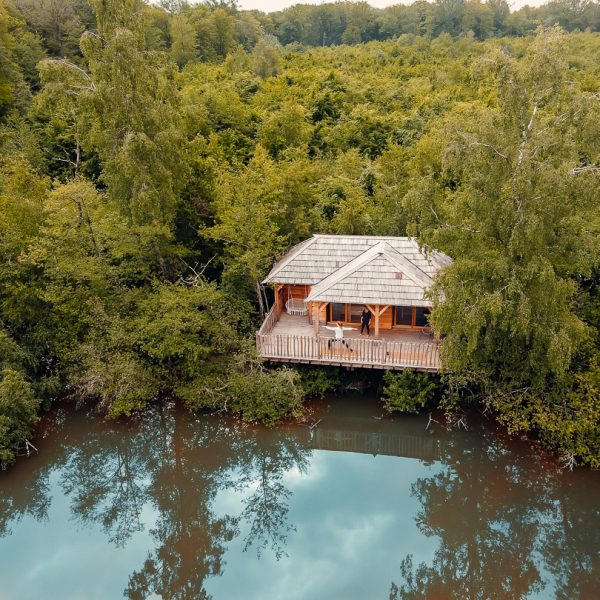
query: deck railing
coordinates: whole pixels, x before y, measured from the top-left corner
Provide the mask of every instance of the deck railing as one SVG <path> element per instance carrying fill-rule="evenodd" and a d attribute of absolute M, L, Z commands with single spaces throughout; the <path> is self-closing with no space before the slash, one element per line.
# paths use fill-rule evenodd
<path fill-rule="evenodd" d="M 275 304 L 273 305 L 267 314 L 264 321 L 261 326 L 257 334 L 257 340 L 259 335 L 263 335 L 270 334 L 278 320 L 279 315 L 278 315 Z"/>
<path fill-rule="evenodd" d="M 313 448 L 327 450 L 344 451 L 414 458 L 425 460 L 440 460 L 441 455 L 440 446 L 440 441 L 431 436 L 422 436 L 370 431 L 331 430 L 318 426 L 314 431 L 310 429 L 307 433 L 307 441 Z"/>
<path fill-rule="evenodd" d="M 419 370 L 436 371 L 441 368 L 437 343 L 433 341 L 419 343 L 392 341 L 384 339 L 346 338 L 342 341 L 331 337 L 319 336 L 285 335 L 277 335 L 266 333 L 273 329 L 273 325 L 266 327 L 269 317 L 256 335 L 257 349 L 264 358 L 294 362 L 312 362 L 326 364 L 337 364 L 375 367 L 380 368 L 413 368 Z"/>

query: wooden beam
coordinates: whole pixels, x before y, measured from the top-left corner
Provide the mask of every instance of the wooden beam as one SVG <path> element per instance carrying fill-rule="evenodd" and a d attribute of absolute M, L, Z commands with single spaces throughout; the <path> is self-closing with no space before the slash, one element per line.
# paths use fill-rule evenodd
<path fill-rule="evenodd" d="M 315 331 L 316 335 L 318 335 L 320 330 L 320 320 L 321 302 L 316 302 L 312 305 L 317 307 L 316 308 L 316 318 L 314 319 L 315 323 Z"/>
<path fill-rule="evenodd" d="M 375 318 L 375 335 L 378 336 L 379 334 L 379 318 L 384 312 L 390 308 L 390 304 L 383 307 L 379 305 L 374 306 L 367 304 L 364 306 L 366 306 Z"/>
<path fill-rule="evenodd" d="M 282 287 L 282 285 L 280 284 L 276 284 L 274 289 L 275 297 L 275 301 L 276 311 L 278 315 L 281 313 L 281 310 L 279 293 Z"/>

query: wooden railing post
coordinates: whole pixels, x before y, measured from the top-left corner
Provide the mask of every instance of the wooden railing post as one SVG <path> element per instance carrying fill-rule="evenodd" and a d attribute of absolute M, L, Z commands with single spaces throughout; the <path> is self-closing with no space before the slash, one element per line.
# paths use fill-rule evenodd
<path fill-rule="evenodd" d="M 255 335 L 255 342 L 258 353 L 267 358 L 275 358 L 324 362 L 340 362 L 371 366 L 410 368 L 414 367 L 429 370 L 439 370 L 441 366 L 437 344 L 428 342 L 397 342 L 386 339 L 352 338 L 344 338 L 345 343 L 335 342 L 335 338 L 325 336 L 305 335 L 266 334 L 259 330 Z"/>

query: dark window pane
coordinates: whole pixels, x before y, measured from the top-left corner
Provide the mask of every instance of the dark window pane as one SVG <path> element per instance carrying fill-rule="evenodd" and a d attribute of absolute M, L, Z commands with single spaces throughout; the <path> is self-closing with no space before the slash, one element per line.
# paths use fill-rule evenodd
<path fill-rule="evenodd" d="M 408 326 L 412 325 L 412 307 L 408 306 L 397 306 L 395 312 L 396 317 L 395 318 L 395 325 L 408 325 Z"/>
<path fill-rule="evenodd" d="M 430 308 L 421 308 L 419 307 L 415 309 L 416 313 L 416 326 L 424 326 L 428 325 L 428 316 L 430 313 Z"/>
<path fill-rule="evenodd" d="M 355 323 L 361 323 L 361 316 L 363 308 L 363 305 L 351 304 L 349 310 L 350 322 Z"/>
<path fill-rule="evenodd" d="M 331 321 L 345 321 L 344 308 L 344 304 L 332 303 L 331 306 Z"/>

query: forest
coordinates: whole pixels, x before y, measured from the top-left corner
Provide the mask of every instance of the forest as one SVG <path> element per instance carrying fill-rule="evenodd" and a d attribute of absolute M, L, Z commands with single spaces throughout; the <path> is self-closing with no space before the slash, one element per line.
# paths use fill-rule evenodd
<path fill-rule="evenodd" d="M 231 2 L 145 4 L 140 0 L 0 0 L 0 465 L 7 466 L 22 452 L 40 414 L 60 398 L 96 406 L 109 417 L 129 417 L 160 398 L 176 398 L 189 408 L 225 410 L 272 425 L 301 411 L 303 399 L 340 384 L 336 371 L 268 368 L 255 353 L 253 337 L 260 320 L 256 289 L 276 258 L 292 245 L 314 233 L 410 235 L 454 258 L 432 289 L 432 325 L 444 334 L 441 349 L 445 370 L 439 382 L 407 372 L 385 376 L 383 393 L 389 410 L 408 410 L 428 402 L 455 416 L 471 405 L 494 417 L 513 434 L 532 434 L 559 451 L 565 466 L 600 463 L 600 3 L 564 0 L 511 12 L 505 0 L 438 0 L 377 10 L 362 2 L 296 6 L 271 14 L 240 10 Z"/>

